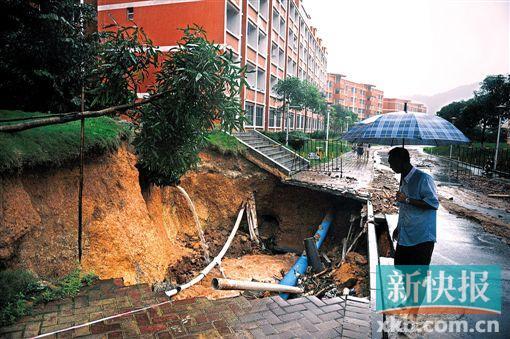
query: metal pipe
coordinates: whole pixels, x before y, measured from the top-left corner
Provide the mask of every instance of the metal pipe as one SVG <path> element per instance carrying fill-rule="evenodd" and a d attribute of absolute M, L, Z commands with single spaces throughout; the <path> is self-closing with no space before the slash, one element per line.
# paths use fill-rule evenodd
<path fill-rule="evenodd" d="M 300 294 L 304 292 L 302 288 L 291 286 L 282 285 L 270 283 L 247 281 L 235 280 L 231 279 L 213 278 L 212 282 L 212 286 L 217 290 L 242 290 L 261 291 L 265 291 L 285 293 L 291 293 Z"/>
<path fill-rule="evenodd" d="M 245 209 L 244 205 L 239 212 L 236 222 L 228 238 L 219 254 L 193 279 L 190 281 L 171 290 L 165 292 L 166 295 L 170 297 L 177 294 L 181 291 L 190 287 L 202 280 L 216 265 L 221 263 L 221 260 L 225 254 L 229 247 L 238 229 L 243 216 Z"/>
<path fill-rule="evenodd" d="M 324 266 L 321 261 L 320 258 L 318 250 L 315 244 L 315 238 L 313 237 L 309 237 L 311 238 L 306 238 L 304 241 L 305 250 L 309 263 L 309 264 L 312 268 L 313 272 L 316 273 L 320 272 L 324 270 Z"/>
<path fill-rule="evenodd" d="M 300 258 L 298 258 L 293 266 L 280 282 L 280 285 L 295 286 L 297 282 L 298 277 L 304 274 L 308 265 L 308 260 L 305 253 L 303 253 Z M 319 249 L 323 242 L 331 224 L 333 219 L 333 212 L 328 212 L 319 226 L 314 236 L 317 239 L 316 244 L 317 248 Z M 281 293 L 280 296 L 284 299 L 288 299 L 289 295 L 286 293 Z"/>

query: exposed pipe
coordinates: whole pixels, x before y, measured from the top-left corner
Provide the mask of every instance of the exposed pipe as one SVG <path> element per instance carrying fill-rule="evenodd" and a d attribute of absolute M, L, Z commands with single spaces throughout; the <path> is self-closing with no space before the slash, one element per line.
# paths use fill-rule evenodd
<path fill-rule="evenodd" d="M 198 214 L 197 216 L 196 210 L 192 201 L 187 193 L 181 186 L 177 185 L 177 187 L 181 193 L 182 193 L 186 200 L 193 215 L 198 234 L 201 242 L 201 246 L 204 252 L 204 256 L 207 263 L 211 262 L 210 261 L 210 258 L 209 249 L 205 239 L 203 231 L 199 221 Z"/>
<path fill-rule="evenodd" d="M 308 261 L 305 253 L 303 253 L 300 258 L 298 258 L 293 266 L 280 282 L 281 285 L 294 286 L 296 285 L 298 277 L 299 276 L 304 274 L 308 265 Z M 329 210 L 322 222 L 319 226 L 314 236 L 316 240 L 316 246 L 318 250 L 323 242 L 332 222 L 333 218 L 333 213 Z M 280 293 L 280 296 L 284 299 L 288 299 L 289 296 L 288 293 Z"/>
<path fill-rule="evenodd" d="M 320 258 L 318 250 L 315 244 L 315 237 L 305 238 L 304 243 L 306 255 L 309 261 L 310 266 L 312 267 L 313 273 L 318 273 L 324 270 L 324 266 L 321 261 Z"/>
<path fill-rule="evenodd" d="M 291 293 L 300 294 L 304 292 L 302 288 L 277 284 L 269 283 L 235 280 L 229 279 L 213 278 L 212 285 L 215 289 L 220 290 L 240 290 L 263 291 L 267 291 L 285 293 Z"/>
<path fill-rule="evenodd" d="M 245 209 L 244 203 L 241 209 L 238 214 L 237 219 L 233 228 L 228 238 L 220 252 L 195 278 L 190 281 L 171 290 L 165 292 L 166 295 L 170 297 L 175 295 L 181 291 L 188 288 L 201 281 L 215 266 L 220 264 L 222 259 L 229 247 L 238 229 L 242 219 Z"/>

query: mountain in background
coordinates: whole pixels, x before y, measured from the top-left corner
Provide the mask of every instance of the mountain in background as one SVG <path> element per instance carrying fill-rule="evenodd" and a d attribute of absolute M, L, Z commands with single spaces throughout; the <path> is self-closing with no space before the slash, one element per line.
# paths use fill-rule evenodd
<path fill-rule="evenodd" d="M 474 83 L 466 85 L 460 86 L 450 90 L 430 96 L 418 95 L 414 95 L 408 96 L 411 100 L 423 103 L 427 106 L 427 113 L 434 114 L 438 111 L 444 106 L 454 101 L 465 100 L 473 97 L 474 96 L 473 92 L 479 88 L 479 83 Z"/>

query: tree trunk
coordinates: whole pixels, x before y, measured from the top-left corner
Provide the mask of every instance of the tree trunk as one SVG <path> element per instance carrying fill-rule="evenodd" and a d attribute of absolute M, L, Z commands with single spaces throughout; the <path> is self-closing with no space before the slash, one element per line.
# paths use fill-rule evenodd
<path fill-rule="evenodd" d="M 305 116 L 304 127 L 304 133 L 308 132 L 307 131 L 307 125 L 308 119 L 306 118 L 308 118 L 307 114 L 307 110 L 305 107 L 305 113 L 304 118 Z"/>
<path fill-rule="evenodd" d="M 482 123 L 482 128 L 481 143 L 481 147 L 483 148 L 485 140 L 486 123 L 484 120 Z"/>

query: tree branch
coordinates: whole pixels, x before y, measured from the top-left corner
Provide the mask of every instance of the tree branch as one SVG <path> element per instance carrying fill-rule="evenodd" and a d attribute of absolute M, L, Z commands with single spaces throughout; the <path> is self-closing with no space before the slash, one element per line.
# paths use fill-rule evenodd
<path fill-rule="evenodd" d="M 51 125 L 60 124 L 78 120 L 82 118 L 93 118 L 102 116 L 117 112 L 121 112 L 133 108 L 147 104 L 159 98 L 167 92 L 162 92 L 140 101 L 132 103 L 109 107 L 101 110 L 95 111 L 73 112 L 62 114 L 55 116 L 48 116 L 48 117 L 30 121 L 16 124 L 0 125 L 0 132 L 17 132 L 29 129 Z"/>

